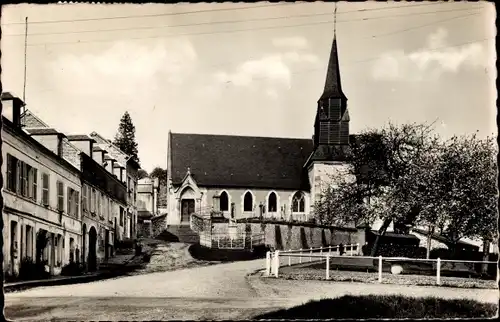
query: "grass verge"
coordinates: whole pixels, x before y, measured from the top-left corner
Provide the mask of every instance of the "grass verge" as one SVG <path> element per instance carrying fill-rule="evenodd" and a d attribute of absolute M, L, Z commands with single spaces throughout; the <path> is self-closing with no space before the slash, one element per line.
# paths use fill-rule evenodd
<path fill-rule="evenodd" d="M 312 301 L 300 306 L 268 313 L 254 317 L 254 319 L 342 319 L 385 318 L 397 319 L 406 318 L 420 319 L 433 318 L 445 319 L 454 318 L 489 318 L 493 317 L 497 314 L 498 306 L 493 304 L 488 304 L 466 299 L 450 300 L 430 297 L 426 298 L 417 298 L 391 295 L 387 296 L 370 295 L 366 296 L 352 296 L 349 295 L 334 299 L 325 299 L 318 301 Z"/>
<path fill-rule="evenodd" d="M 324 267 L 320 268 L 309 266 L 288 266 L 280 267 L 279 275 L 281 278 L 293 280 L 326 280 L 326 273 Z M 383 273 L 382 279 L 382 283 L 387 284 L 426 286 L 436 286 L 436 276 L 411 274 L 395 275 L 388 273 Z M 496 289 L 498 286 L 495 280 L 485 280 L 474 278 L 453 277 L 447 276 L 441 276 L 441 286 L 465 288 Z M 351 271 L 331 269 L 329 275 L 331 281 L 344 282 L 378 283 L 378 273 L 374 272 L 369 272 Z"/>

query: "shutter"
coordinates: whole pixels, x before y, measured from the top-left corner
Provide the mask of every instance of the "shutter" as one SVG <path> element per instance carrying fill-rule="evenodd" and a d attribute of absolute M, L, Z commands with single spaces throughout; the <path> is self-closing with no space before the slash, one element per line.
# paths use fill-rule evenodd
<path fill-rule="evenodd" d="M 37 183 L 38 173 L 36 168 L 32 168 L 32 174 L 33 172 L 32 179 L 32 196 L 33 200 L 37 201 Z"/>
<path fill-rule="evenodd" d="M 74 199 L 75 206 L 75 210 L 74 214 L 78 219 L 79 215 L 79 210 L 80 206 L 79 199 L 79 193 L 78 191 L 74 191 L 75 201 Z"/>
<path fill-rule="evenodd" d="M 72 213 L 72 190 L 69 186 L 67 189 L 67 213 L 71 215 Z"/>

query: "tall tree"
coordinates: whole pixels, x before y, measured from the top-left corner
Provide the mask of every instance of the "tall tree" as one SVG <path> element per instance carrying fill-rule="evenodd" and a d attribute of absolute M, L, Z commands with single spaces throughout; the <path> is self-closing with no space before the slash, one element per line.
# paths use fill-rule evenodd
<path fill-rule="evenodd" d="M 117 146 L 125 153 L 129 155 L 139 164 L 138 151 L 138 145 L 135 138 L 135 127 L 132 122 L 132 120 L 127 110 L 122 117 L 120 121 L 119 127 L 113 143 Z"/>

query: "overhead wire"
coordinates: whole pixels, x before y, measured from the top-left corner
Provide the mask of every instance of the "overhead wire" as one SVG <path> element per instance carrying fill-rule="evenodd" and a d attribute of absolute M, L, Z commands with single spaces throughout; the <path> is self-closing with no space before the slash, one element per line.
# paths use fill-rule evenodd
<path fill-rule="evenodd" d="M 172 34 L 141 37 L 123 37 L 111 39 L 75 40 L 77 41 L 47 42 L 42 42 L 32 43 L 27 46 L 30 46 L 61 45 L 66 44 L 96 43 L 105 42 L 111 42 L 123 40 L 136 40 L 151 39 L 166 38 L 188 36 L 208 35 L 244 32 L 253 31 L 269 30 L 285 28 L 290 28 L 334 23 L 331 19 L 326 21 L 313 22 L 298 24 L 273 26 L 248 28 L 235 29 L 218 31 L 196 32 L 178 33 Z M 420 13 L 414 13 L 410 15 L 395 15 L 380 17 L 374 17 L 340 20 L 336 23 L 346 23 L 356 21 L 365 21 L 396 17 L 405 16 L 416 16 L 428 14 L 433 14 L 441 12 L 470 11 L 476 9 L 454 9 L 456 10 L 436 11 Z M 170 26 L 168 27 L 175 27 L 180 25 Z M 207 23 L 211 25 L 215 23 Z"/>
<path fill-rule="evenodd" d="M 191 14 L 215 12 L 233 11 L 242 10 L 247 10 L 259 8 L 273 7 L 309 4 L 308 2 L 295 2 L 293 3 L 285 3 L 262 5 L 255 5 L 247 7 L 235 8 L 224 8 L 200 10 L 196 10 L 183 12 L 154 14 L 141 15 L 119 16 L 110 17 L 90 18 L 78 19 L 56 20 L 38 21 L 30 22 L 30 24 L 40 24 L 61 23 L 84 22 L 90 21 L 111 20 L 121 19 L 140 18 L 171 16 L 175 16 Z M 429 3 L 413 5 L 394 6 L 382 8 L 360 9 L 346 12 L 344 13 L 355 12 L 380 11 L 402 8 L 411 8 L 425 6 L 430 6 L 442 4 L 442 2 L 432 2 L 434 3 Z M 14 22 L 10 23 L 4 23 L 0 25 L 15 25 L 24 24 L 21 22 Z"/>

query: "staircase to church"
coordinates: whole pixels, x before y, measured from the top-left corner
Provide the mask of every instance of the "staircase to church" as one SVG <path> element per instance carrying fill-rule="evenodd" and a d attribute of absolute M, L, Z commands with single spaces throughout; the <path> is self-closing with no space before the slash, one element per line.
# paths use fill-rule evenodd
<path fill-rule="evenodd" d="M 191 229 L 189 223 L 184 225 L 169 225 L 167 229 L 158 235 L 157 238 L 168 241 L 188 243 L 192 244 L 199 243 L 200 239 L 198 234 Z"/>

